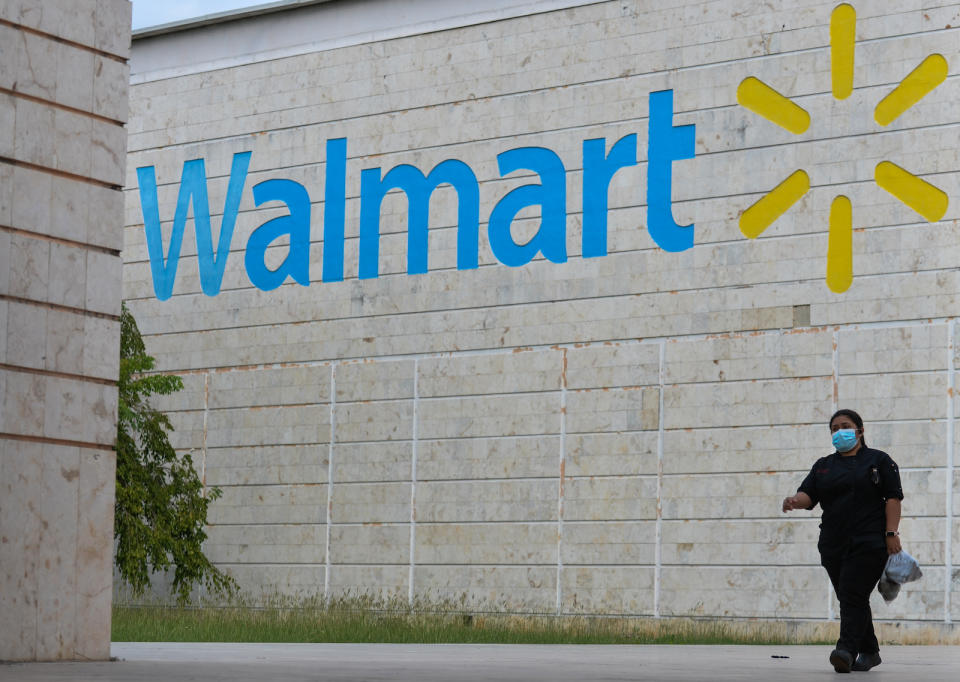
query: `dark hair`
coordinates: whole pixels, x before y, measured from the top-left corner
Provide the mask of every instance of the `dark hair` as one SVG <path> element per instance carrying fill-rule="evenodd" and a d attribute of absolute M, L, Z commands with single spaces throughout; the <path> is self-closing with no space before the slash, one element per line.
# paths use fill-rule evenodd
<path fill-rule="evenodd" d="M 838 409 L 831 417 L 827 425 L 832 425 L 832 422 L 838 417 L 845 416 L 850 418 L 861 432 L 861 442 L 863 447 L 867 447 L 862 432 L 864 422 L 860 415 L 855 411 L 851 409 Z"/>

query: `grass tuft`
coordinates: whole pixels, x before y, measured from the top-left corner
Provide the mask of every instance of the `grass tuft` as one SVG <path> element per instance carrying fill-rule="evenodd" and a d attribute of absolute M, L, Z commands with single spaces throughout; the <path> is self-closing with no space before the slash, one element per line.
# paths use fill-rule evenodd
<path fill-rule="evenodd" d="M 295 599 L 276 597 L 252 603 L 239 599 L 225 605 L 210 604 L 194 607 L 182 607 L 170 604 L 116 605 L 113 610 L 112 641 L 247 642 L 282 643 L 350 642 L 355 643 L 431 643 L 576 644 L 786 644 L 813 643 L 785 623 L 744 623 L 735 621 L 579 616 L 520 615 L 503 612 L 470 614 L 461 603 L 419 601 L 411 606 L 401 600 L 347 595 L 326 603 L 321 599 Z"/>

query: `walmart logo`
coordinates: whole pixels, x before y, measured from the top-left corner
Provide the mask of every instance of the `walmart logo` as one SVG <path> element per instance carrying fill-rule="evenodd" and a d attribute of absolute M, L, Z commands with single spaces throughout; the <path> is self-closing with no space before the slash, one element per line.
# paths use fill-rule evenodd
<path fill-rule="evenodd" d="M 890 161 L 885 160 L 876 165 L 874 178 L 877 184 L 930 222 L 936 222 L 944 216 L 948 206 L 948 198 L 945 192 Z M 927 57 L 886 96 L 875 106 L 874 119 L 879 126 L 887 126 L 947 79 L 947 61 L 942 55 L 934 54 Z M 843 293 L 853 282 L 852 232 L 852 207 L 849 199 L 842 195 L 834 198 L 830 208 L 826 276 L 826 284 L 834 292 Z M 738 86 L 737 95 L 740 104 L 793 134 L 802 134 L 809 128 L 811 120 L 808 112 L 757 78 L 748 77 Z M 832 94 L 838 100 L 846 99 L 853 91 L 856 12 L 850 4 L 840 4 L 831 14 L 830 31 Z M 810 190 L 809 175 L 802 169 L 797 170 L 745 211 L 740 218 L 740 229 L 747 238 L 755 238 Z"/>

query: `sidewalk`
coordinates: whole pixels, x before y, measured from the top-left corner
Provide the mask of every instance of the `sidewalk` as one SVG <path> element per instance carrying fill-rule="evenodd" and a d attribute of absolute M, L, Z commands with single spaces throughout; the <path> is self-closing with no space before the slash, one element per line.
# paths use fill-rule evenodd
<path fill-rule="evenodd" d="M 776 680 L 780 682 L 838 678 L 827 660 L 830 646 L 690 646 L 662 645 L 610 646 L 541 645 L 276 644 L 116 643 L 111 647 L 115 662 L 0 664 L 0 679 L 4 682 L 185 682 L 189 680 L 236 682 L 353 681 L 403 680 L 429 682 L 456 680 L 511 682 L 617 680 L 695 681 Z M 882 649 L 883 664 L 870 672 L 869 680 L 921 680 L 956 682 L 960 668 L 960 647 L 932 646 L 890 646 Z"/>

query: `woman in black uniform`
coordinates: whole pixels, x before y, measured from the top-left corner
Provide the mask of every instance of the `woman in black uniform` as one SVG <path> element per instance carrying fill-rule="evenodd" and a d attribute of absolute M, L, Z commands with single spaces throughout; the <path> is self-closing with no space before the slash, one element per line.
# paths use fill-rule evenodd
<path fill-rule="evenodd" d="M 829 657 L 836 672 L 865 671 L 880 664 L 879 645 L 873 629 L 869 598 L 883 572 L 888 556 L 901 551 L 898 529 L 901 515 L 902 488 L 897 465 L 887 453 L 865 446 L 863 419 L 853 410 L 841 409 L 829 421 L 835 453 L 817 460 L 795 494 L 784 499 L 782 506 L 784 512 L 796 509 L 811 509 L 819 503 L 823 511 L 818 549 L 840 603 L 840 637 Z"/>

